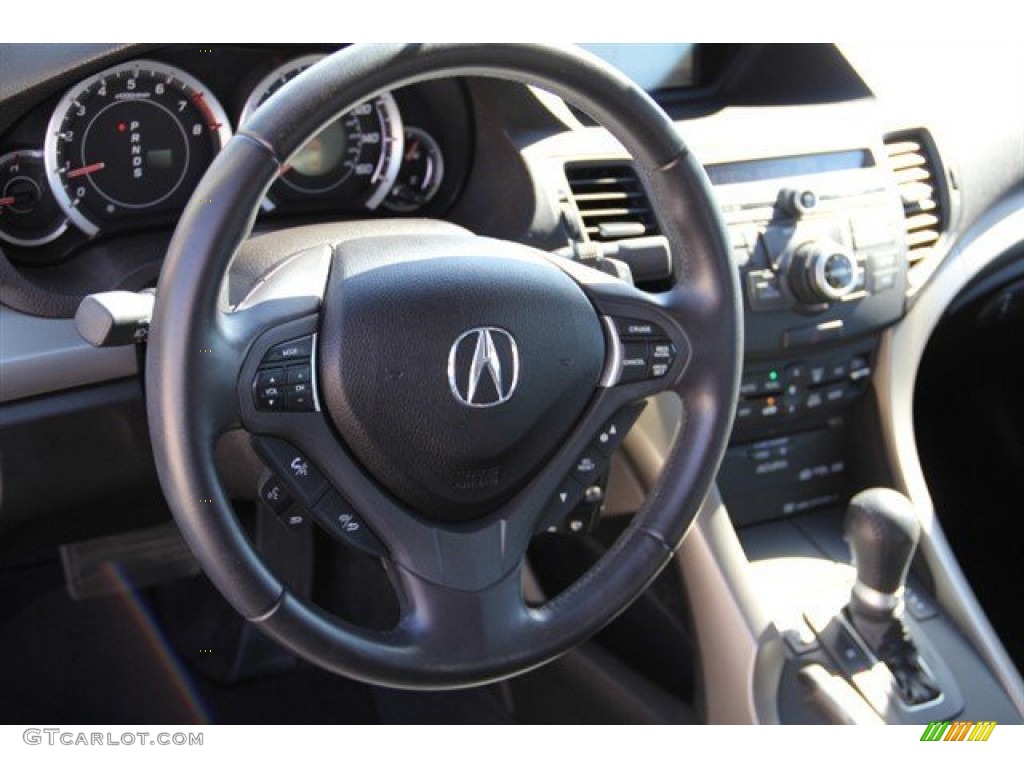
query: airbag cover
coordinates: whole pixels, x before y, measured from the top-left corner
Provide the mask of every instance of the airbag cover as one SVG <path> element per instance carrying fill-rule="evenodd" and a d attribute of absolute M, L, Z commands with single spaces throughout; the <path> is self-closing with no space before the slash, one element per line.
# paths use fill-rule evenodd
<path fill-rule="evenodd" d="M 425 516 L 452 523 L 488 514 L 522 487 L 568 435 L 595 391 L 604 361 L 604 338 L 598 314 L 575 282 L 543 255 L 523 246 L 471 236 L 446 235 L 422 237 L 379 237 L 347 242 L 336 247 L 327 289 L 319 345 L 320 396 L 343 440 L 362 464 L 387 490 Z"/>

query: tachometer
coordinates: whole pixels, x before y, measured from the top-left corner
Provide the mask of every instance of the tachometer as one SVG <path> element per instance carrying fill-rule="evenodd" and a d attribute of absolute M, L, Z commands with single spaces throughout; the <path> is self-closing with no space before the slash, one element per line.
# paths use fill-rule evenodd
<path fill-rule="evenodd" d="M 226 115 L 216 99 L 197 79 L 159 62 L 137 60 L 108 69 L 75 86 L 60 101 L 51 118 L 46 135 L 44 153 L 47 176 L 59 205 L 73 223 L 90 237 L 106 226 L 117 226 L 129 220 L 142 225 L 145 216 L 182 208 L 212 159 L 231 136 Z"/>
<path fill-rule="evenodd" d="M 402 160 L 402 124 L 399 110 L 391 94 L 383 94 L 357 106 L 326 127 L 291 157 L 279 180 L 271 189 L 270 196 L 274 202 L 300 202 L 325 198 L 343 199 L 374 210 L 383 201 L 393 184 Z M 243 125 L 250 114 L 288 82 L 324 57 L 318 54 L 295 59 L 273 70 L 257 84 L 246 103 L 240 121 Z"/>

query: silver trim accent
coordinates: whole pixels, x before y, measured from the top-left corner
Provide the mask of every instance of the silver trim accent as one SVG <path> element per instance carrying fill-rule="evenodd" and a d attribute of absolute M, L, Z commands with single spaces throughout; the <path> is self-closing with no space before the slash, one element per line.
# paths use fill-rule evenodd
<path fill-rule="evenodd" d="M 512 334 L 503 329 L 495 327 L 477 327 L 462 333 L 453 343 L 450 349 L 447 368 L 449 387 L 456 400 L 467 407 L 476 408 L 494 407 L 508 401 L 513 395 L 518 385 L 520 370 L 518 347 Z M 464 395 L 459 387 L 456 363 L 459 349 L 463 342 L 471 336 L 476 336 L 476 341 L 467 384 L 467 390 Z M 511 382 L 506 389 L 503 385 L 501 363 L 494 342 L 494 334 L 499 334 L 507 338 L 511 348 L 512 360 Z M 498 396 L 496 400 L 488 402 L 476 402 L 477 386 L 486 373 L 490 376 Z"/>
<path fill-rule="evenodd" d="M 366 209 L 374 210 L 385 200 L 396 180 L 401 166 L 404 144 L 404 128 L 400 110 L 392 95 L 388 91 L 367 98 L 359 103 L 374 102 L 382 124 L 381 153 L 373 174 L 370 178 L 371 193 L 365 202 Z M 328 54 L 309 54 L 288 61 L 274 68 L 256 84 L 248 96 L 239 118 L 239 132 L 243 130 L 246 121 L 268 97 L 268 89 L 286 74 L 293 72 L 301 73 L 325 58 Z M 351 109 L 337 115 L 322 126 L 304 142 L 297 152 L 299 152 L 328 125 L 342 119 Z M 290 183 L 280 175 L 278 179 L 302 194 L 320 194 L 335 187 L 315 192 Z M 261 204 L 264 211 L 273 211 L 276 206 L 268 193 Z M 347 176 L 334 186 L 339 186 L 348 180 Z M 288 165 L 289 158 L 281 167 Z"/>
<path fill-rule="evenodd" d="M 720 496 L 715 486 L 707 497 L 675 555 L 684 588 L 690 602 L 698 648 L 703 709 L 707 724 L 777 724 L 779 720 L 777 695 L 785 658 L 784 644 L 753 587 L 750 567 Z"/>
<path fill-rule="evenodd" d="M 321 411 L 318 389 L 317 376 L 317 359 L 318 333 L 312 333 L 312 343 L 310 361 L 310 377 L 314 406 L 314 411 L 319 412 Z"/>
<path fill-rule="evenodd" d="M 616 386 L 621 379 L 623 352 L 623 346 L 613 319 L 607 316 L 602 315 L 601 320 L 605 334 L 608 350 L 603 371 L 599 383 L 599 387 L 608 388 Z"/>
<path fill-rule="evenodd" d="M 919 548 L 935 578 L 938 603 L 949 613 L 989 666 L 1020 714 L 1024 717 L 1024 681 L 1006 652 L 965 577 L 937 518 L 917 450 L 913 422 L 913 387 L 926 345 L 950 303 L 973 278 L 1006 252 L 1024 243 L 1024 195 L 1018 194 L 990 210 L 997 222 L 988 228 L 964 233 L 943 266 L 920 292 L 903 322 L 883 334 L 874 381 L 879 400 L 883 437 L 897 487 L 912 500 L 923 527 Z"/>
<path fill-rule="evenodd" d="M 187 73 L 177 68 L 157 61 L 141 59 L 120 63 L 79 82 L 66 92 L 54 110 L 47 125 L 44 143 L 44 164 L 49 185 L 59 206 L 71 222 L 90 238 L 99 232 L 100 226 L 86 217 L 72 201 L 62 181 L 57 162 L 57 140 L 60 127 L 68 111 L 82 92 L 98 82 L 119 72 L 132 69 L 137 73 L 144 71 L 178 81 L 197 93 L 202 92 L 205 104 L 220 127 L 210 134 L 220 141 L 217 151 L 223 148 L 232 135 L 231 127 L 224 109 L 208 87 Z"/>
<path fill-rule="evenodd" d="M 851 292 L 856 284 L 858 271 L 856 259 L 843 245 L 830 240 L 810 244 L 806 246 L 810 252 L 813 285 L 827 300 L 838 301 Z M 826 263 L 834 255 L 839 255 L 845 257 L 851 265 L 850 279 L 846 285 L 839 288 L 833 287 L 828 281 L 825 274 Z"/>
<path fill-rule="evenodd" d="M 865 585 L 858 581 L 853 585 L 852 592 L 855 599 L 872 609 L 881 612 L 894 612 L 903 602 L 904 589 L 902 585 L 895 593 L 885 593 Z"/>
<path fill-rule="evenodd" d="M 60 222 L 56 229 L 44 237 L 28 240 L 12 236 L 5 233 L 0 228 L 0 239 L 14 245 L 26 247 L 34 247 L 47 244 L 59 238 L 68 229 L 68 222 L 66 216 Z M 44 153 L 40 150 L 16 150 L 0 156 L 0 166 L 4 165 L 8 160 L 16 156 L 21 157 L 26 156 L 42 160 Z M 46 175 L 44 162 L 44 179 Z M 0 190 L 0 196 L 2 196 L 2 190 Z M 51 187 L 47 183 L 47 188 Z M 40 193 L 44 192 L 40 188 Z"/>
<path fill-rule="evenodd" d="M 845 628 L 849 636 L 871 663 L 870 668 L 864 672 L 854 675 L 853 683 L 869 703 L 878 710 L 883 709 L 894 701 L 905 712 L 914 712 L 938 706 L 945 701 L 945 693 L 940 689 L 935 697 L 918 704 L 908 704 L 898 692 L 898 685 L 890 667 L 875 654 L 854 626 L 850 623 L 842 612 L 838 612 L 833 618 Z M 887 682 L 884 688 L 885 698 L 874 701 L 869 679 L 871 675 L 879 676 Z M 927 674 L 938 684 L 938 679 L 917 645 L 918 662 Z"/>

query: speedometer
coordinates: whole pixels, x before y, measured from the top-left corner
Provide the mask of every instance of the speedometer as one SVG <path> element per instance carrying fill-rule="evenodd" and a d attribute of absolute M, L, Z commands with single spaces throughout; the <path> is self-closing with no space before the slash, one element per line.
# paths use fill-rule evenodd
<path fill-rule="evenodd" d="M 329 198 L 374 209 L 383 201 L 394 182 L 401 164 L 403 133 L 400 112 L 391 94 L 382 94 L 355 107 L 324 128 L 289 159 L 279 179 L 269 193 L 273 202 L 301 203 Z M 274 69 L 255 86 L 243 109 L 240 123 L 289 81 L 324 57 L 317 54 L 295 59 Z"/>
<path fill-rule="evenodd" d="M 213 158 L 231 136 L 226 115 L 216 99 L 197 79 L 159 62 L 138 60 L 107 69 L 72 88 L 60 101 L 50 120 L 43 150 L 47 175 L 56 200 L 71 221 L 90 237 L 102 228 L 144 224 L 158 214 L 182 208 Z"/>

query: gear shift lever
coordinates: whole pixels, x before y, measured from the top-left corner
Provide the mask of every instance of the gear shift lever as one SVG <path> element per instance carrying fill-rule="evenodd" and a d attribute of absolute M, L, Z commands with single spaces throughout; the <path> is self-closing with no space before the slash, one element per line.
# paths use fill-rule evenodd
<path fill-rule="evenodd" d="M 850 623 L 877 658 L 888 666 L 896 681 L 900 694 L 909 705 L 920 704 L 936 698 L 940 692 L 937 684 L 920 662 L 920 656 L 902 620 L 903 593 L 906 576 L 920 536 L 920 525 L 912 504 L 905 496 L 890 489 L 876 488 L 861 492 L 849 502 L 845 523 L 846 537 L 851 548 L 857 572 L 857 578 L 846 613 Z"/>
<path fill-rule="evenodd" d="M 851 610 L 872 618 L 883 619 L 892 618 L 901 604 L 905 578 L 920 536 L 920 525 L 911 501 L 893 489 L 877 488 L 861 492 L 849 502 L 845 525 L 846 537 L 852 551 L 857 574 L 850 605 Z"/>

